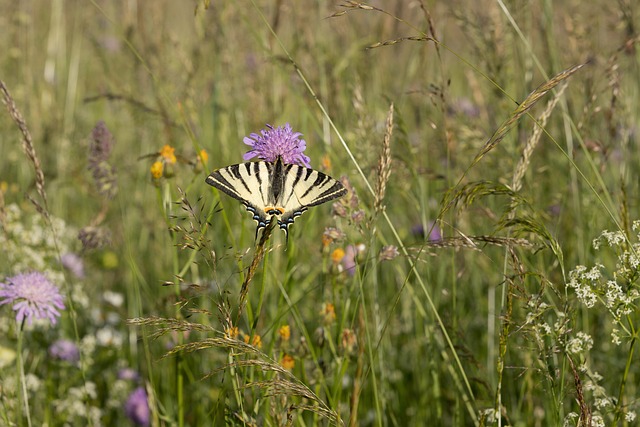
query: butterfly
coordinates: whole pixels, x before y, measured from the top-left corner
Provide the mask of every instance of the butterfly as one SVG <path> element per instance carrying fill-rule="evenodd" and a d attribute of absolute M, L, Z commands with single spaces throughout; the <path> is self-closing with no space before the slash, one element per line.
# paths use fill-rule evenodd
<path fill-rule="evenodd" d="M 253 214 L 253 219 L 257 222 L 256 237 L 259 230 L 268 226 L 274 216 L 288 239 L 288 228 L 294 220 L 309 208 L 343 196 L 348 192 L 340 182 L 325 174 L 312 169 L 292 164 L 285 164 L 279 155 L 275 162 L 258 161 L 232 165 L 214 171 L 206 178 L 206 182 L 243 203 L 248 211 Z"/>

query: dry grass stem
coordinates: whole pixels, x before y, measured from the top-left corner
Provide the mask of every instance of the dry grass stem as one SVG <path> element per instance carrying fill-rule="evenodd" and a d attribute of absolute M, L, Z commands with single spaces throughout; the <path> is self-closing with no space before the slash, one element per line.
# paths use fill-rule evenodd
<path fill-rule="evenodd" d="M 546 82 L 542 84 L 531 93 L 527 97 L 513 112 L 509 118 L 502 124 L 485 144 L 473 161 L 471 166 L 476 164 L 503 139 L 507 133 L 523 115 L 525 115 L 544 95 L 585 66 L 586 62 L 572 67 L 565 70 L 556 75 Z"/>
<path fill-rule="evenodd" d="M 43 207 L 33 199 L 29 198 L 34 204 L 40 213 L 48 218 L 48 210 L 46 194 L 44 189 L 45 183 L 44 175 L 39 158 L 34 147 L 32 138 L 27 126 L 26 122 L 17 107 L 14 100 L 4 82 L 0 80 L 0 89 L 3 95 L 3 101 L 7 107 L 10 115 L 19 128 L 23 136 L 22 144 L 27 157 L 34 167 L 36 177 L 35 181 L 37 191 L 41 198 Z"/>
<path fill-rule="evenodd" d="M 377 179 L 375 191 L 375 200 L 374 204 L 375 212 L 378 213 L 384 209 L 383 203 L 387 184 L 390 176 L 391 168 L 391 160 L 390 143 L 393 132 L 393 120 L 394 106 L 392 102 L 386 120 L 386 126 L 381 153 L 378 161 L 377 170 Z"/>
<path fill-rule="evenodd" d="M 530 163 L 532 154 L 540 139 L 547 122 L 551 114 L 564 92 L 568 85 L 568 81 L 564 81 L 559 87 L 552 98 L 547 104 L 544 110 L 537 120 L 532 133 L 526 143 L 520 159 L 514 174 L 511 187 L 514 192 L 518 192 L 522 186 L 522 180 Z"/>
<path fill-rule="evenodd" d="M 425 242 L 421 247 L 428 248 L 468 248 L 477 250 L 481 250 L 481 245 L 488 245 L 500 247 L 518 247 L 534 249 L 540 246 L 524 238 L 499 237 L 493 236 L 465 236 L 463 237 L 456 237 L 444 238 L 439 240 L 429 241 Z"/>
<path fill-rule="evenodd" d="M 277 375 L 269 380 L 248 382 L 240 387 L 241 389 L 258 388 L 265 390 L 265 396 L 296 396 L 315 403 L 311 405 L 294 405 L 295 409 L 311 411 L 327 419 L 334 425 L 343 425 L 339 415 L 328 407 L 325 402 L 288 370 L 255 347 L 242 341 L 225 336 L 218 338 L 210 338 L 177 346 L 172 349 L 163 356 L 164 357 L 183 352 L 192 352 L 207 349 L 213 347 L 225 348 L 234 351 L 234 362 L 222 366 L 206 374 L 202 379 L 207 379 L 230 368 L 257 368 L 263 372 L 272 372 Z M 256 357 L 256 359 L 249 359 L 239 360 L 238 356 L 244 355 Z M 149 324 L 146 319 L 140 319 L 143 324 Z M 154 319 L 158 321 L 171 319 Z"/>

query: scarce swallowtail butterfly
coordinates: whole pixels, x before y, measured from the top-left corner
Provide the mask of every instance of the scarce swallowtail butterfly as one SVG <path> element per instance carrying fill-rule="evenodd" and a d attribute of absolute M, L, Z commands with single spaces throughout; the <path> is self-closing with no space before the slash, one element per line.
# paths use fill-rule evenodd
<path fill-rule="evenodd" d="M 232 165 L 214 171 L 206 178 L 206 182 L 243 203 L 248 211 L 253 214 L 253 219 L 257 222 L 256 237 L 259 229 L 268 226 L 274 216 L 277 220 L 278 225 L 285 233 L 288 239 L 288 226 L 309 207 L 318 205 L 340 197 L 346 194 L 347 190 L 340 182 L 316 170 L 291 164 L 285 164 L 280 156 L 273 162 L 260 161 Z"/>

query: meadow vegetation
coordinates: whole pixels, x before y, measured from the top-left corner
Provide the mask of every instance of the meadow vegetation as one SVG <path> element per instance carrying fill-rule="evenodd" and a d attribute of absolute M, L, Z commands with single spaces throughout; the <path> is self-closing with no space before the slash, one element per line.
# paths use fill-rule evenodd
<path fill-rule="evenodd" d="M 640 135 L 640 11 L 635 1 L 425 1 L 356 2 L 294 1 L 4 1 L 0 1 L 2 101 L 0 153 L 0 425 L 307 426 L 553 426 L 636 425 L 640 376 L 637 348 L 640 287 L 639 139 Z M 243 161 L 245 136 L 288 123 L 303 136 L 312 168 L 341 179 L 350 192 L 340 200 L 310 209 L 290 227 L 288 243 L 278 230 L 255 236 L 255 224 L 241 204 L 204 183 L 211 170 Z M 22 299 L 34 305 L 15 308 Z"/>

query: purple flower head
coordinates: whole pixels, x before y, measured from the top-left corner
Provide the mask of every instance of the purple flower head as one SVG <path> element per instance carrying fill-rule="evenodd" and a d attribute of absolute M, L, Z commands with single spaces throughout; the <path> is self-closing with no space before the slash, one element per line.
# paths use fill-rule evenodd
<path fill-rule="evenodd" d="M 60 314 L 59 310 L 65 309 L 64 300 L 57 287 L 46 278 L 42 273 L 36 272 L 19 274 L 6 279 L 6 283 L 0 283 L 0 305 L 8 304 L 12 304 L 12 308 L 16 313 L 16 320 L 20 323 L 26 318 L 30 325 L 34 317 L 41 319 L 47 318 L 55 325 Z"/>
<path fill-rule="evenodd" d="M 89 143 L 88 168 L 91 171 L 99 193 L 109 199 L 113 198 L 117 192 L 117 179 L 114 167 L 109 164 L 109 157 L 115 144 L 115 140 L 103 121 L 99 121 L 92 131 Z"/>
<path fill-rule="evenodd" d="M 137 371 L 131 368 L 123 368 L 118 371 L 118 378 L 122 380 L 137 381 L 140 377 Z"/>
<path fill-rule="evenodd" d="M 49 348 L 49 355 L 54 358 L 72 363 L 73 364 L 77 363 L 80 358 L 80 353 L 78 348 L 74 342 L 66 339 L 59 339 L 52 344 Z"/>
<path fill-rule="evenodd" d="M 442 232 L 440 228 L 435 221 L 429 221 L 427 225 L 427 230 L 430 231 L 428 238 L 429 241 L 436 242 L 442 240 Z M 418 237 L 424 238 L 426 233 L 425 234 L 425 229 L 421 224 L 417 224 L 412 227 L 412 234 Z"/>
<path fill-rule="evenodd" d="M 343 269 L 349 276 L 353 276 L 356 271 L 356 263 L 358 255 L 363 252 L 366 248 L 364 244 L 360 244 L 356 245 L 348 245 L 345 249 L 345 254 L 341 261 Z"/>
<path fill-rule="evenodd" d="M 144 387 L 138 387 L 130 394 L 124 406 L 126 416 L 138 426 L 148 426 L 150 422 L 150 409 L 148 403 L 148 398 Z"/>
<path fill-rule="evenodd" d="M 268 129 L 264 129 L 260 131 L 260 135 L 253 133 L 248 137 L 244 138 L 243 142 L 253 148 L 243 156 L 244 160 L 249 160 L 256 156 L 265 161 L 272 162 L 276 161 L 278 156 L 282 157 L 283 162 L 287 164 L 295 164 L 306 167 L 310 167 L 310 158 L 303 154 L 306 147 L 306 142 L 299 138 L 302 134 L 298 132 L 294 132 L 288 122 L 284 127 L 274 127 L 267 124 Z"/>
<path fill-rule="evenodd" d="M 83 260 L 77 255 L 73 253 L 67 253 L 61 256 L 61 261 L 62 265 L 68 270 L 77 278 L 81 279 L 84 278 L 84 267 Z"/>
<path fill-rule="evenodd" d="M 113 147 L 115 143 L 115 139 L 108 129 L 104 121 L 100 120 L 96 125 L 92 131 L 90 139 L 90 146 L 89 161 L 96 164 L 108 160 Z"/>

